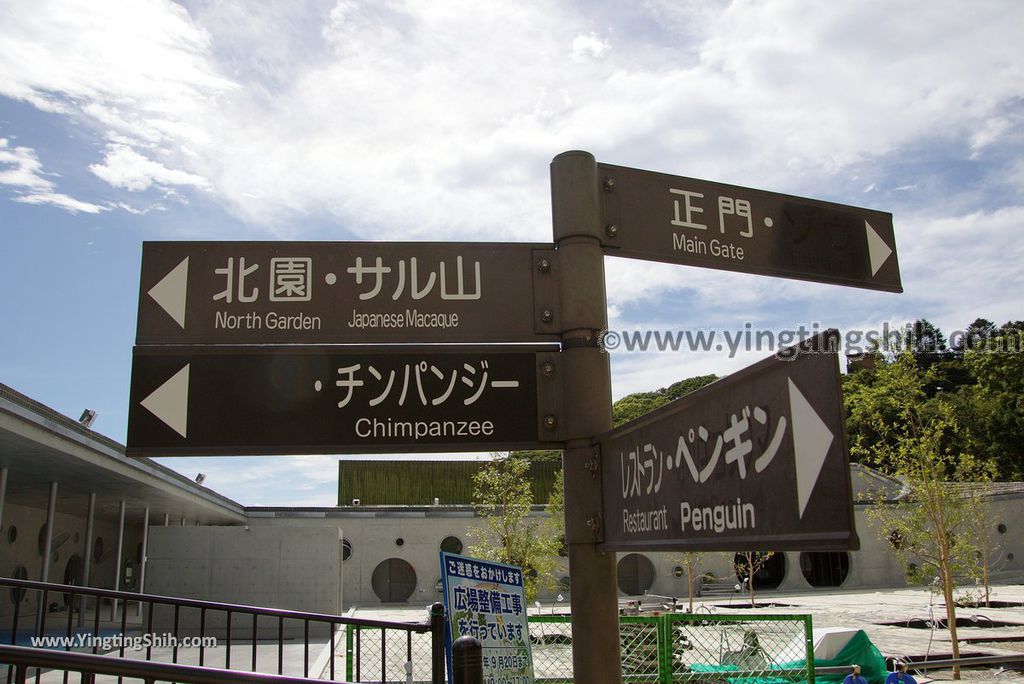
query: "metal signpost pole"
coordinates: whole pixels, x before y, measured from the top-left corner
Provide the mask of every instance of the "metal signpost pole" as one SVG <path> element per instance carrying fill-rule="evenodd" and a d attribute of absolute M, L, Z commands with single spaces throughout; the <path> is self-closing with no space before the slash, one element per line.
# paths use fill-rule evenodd
<path fill-rule="evenodd" d="M 593 156 L 584 152 L 566 152 L 554 158 L 551 165 L 554 240 L 561 279 L 561 305 L 563 414 L 559 418 L 566 445 L 563 457 L 565 492 L 565 533 L 570 566 L 574 681 L 596 684 L 619 684 L 621 680 L 615 553 L 601 553 L 596 546 L 603 540 L 601 480 L 592 439 L 612 428 L 610 367 L 608 357 L 599 347 L 599 334 L 607 326 L 607 316 L 598 189 L 597 165 Z"/>

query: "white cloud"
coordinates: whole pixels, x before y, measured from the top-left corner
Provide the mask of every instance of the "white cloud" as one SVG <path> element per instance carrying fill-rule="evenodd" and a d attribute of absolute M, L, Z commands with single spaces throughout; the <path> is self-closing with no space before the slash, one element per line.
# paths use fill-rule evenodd
<path fill-rule="evenodd" d="M 32 190 L 49 190 L 53 188 L 53 183 L 43 176 L 42 165 L 33 149 L 24 146 L 12 147 L 8 138 L 0 138 L 0 185 L 5 185 Z"/>
<path fill-rule="evenodd" d="M 589 148 L 607 161 L 807 194 L 820 191 L 846 168 L 931 139 L 959 139 L 976 150 L 994 149 L 1020 126 L 1010 113 L 1023 85 L 1014 28 L 1024 21 L 1024 6 L 989 3 L 968 6 L 951 0 L 902 7 L 864 3 L 647 1 L 621 17 L 554 0 L 498 8 L 462 0 L 434 3 L 281 2 L 196 4 L 187 11 L 167 0 L 139 0 L 127 8 L 114 3 L 52 0 L 35 12 L 12 15 L 0 31 L 8 48 L 0 58 L 0 93 L 73 114 L 156 166 L 142 168 L 111 153 L 95 169 L 120 188 L 162 183 L 207 188 L 234 213 L 255 225 L 298 237 L 309 214 L 333 215 L 364 237 L 537 238 L 548 235 L 547 162 L 562 149 Z M 956 49 L 944 38 L 957 35 Z"/>
<path fill-rule="evenodd" d="M 36 205 L 51 205 L 65 210 L 73 214 L 81 212 L 94 214 L 109 210 L 109 207 L 102 206 L 79 200 L 61 193 L 49 192 L 41 192 L 15 196 L 12 201 Z"/>
<path fill-rule="evenodd" d="M 209 182 L 200 176 L 179 170 L 170 169 L 158 162 L 141 155 L 126 144 L 108 144 L 103 163 L 90 165 L 89 170 L 112 186 L 134 191 L 146 190 L 155 184 L 161 186 L 189 186 L 205 189 L 209 188 Z"/>
<path fill-rule="evenodd" d="M 36 152 L 31 148 L 23 146 L 12 147 L 7 138 L 0 138 L 0 184 L 15 188 L 16 195 L 11 199 L 17 202 L 36 205 L 51 205 L 73 213 L 97 213 L 107 210 L 107 207 L 76 199 L 70 196 L 55 191 L 56 186 L 47 176 L 55 176 L 45 172 Z"/>
<path fill-rule="evenodd" d="M 601 59 L 610 48 L 610 43 L 599 36 L 595 33 L 577 35 L 572 42 L 571 56 L 574 61 L 581 62 L 590 59 Z"/>

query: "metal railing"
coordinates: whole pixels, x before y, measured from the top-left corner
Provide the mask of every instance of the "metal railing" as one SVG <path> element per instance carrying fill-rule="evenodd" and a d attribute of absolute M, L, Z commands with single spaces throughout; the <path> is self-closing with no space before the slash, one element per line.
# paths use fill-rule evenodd
<path fill-rule="evenodd" d="M 95 684 L 97 675 L 106 675 L 143 680 L 147 684 L 163 681 L 191 684 L 315 684 L 323 680 L 224 669 L 128 659 L 124 658 L 81 653 L 54 651 L 31 647 L 0 645 L 0 663 L 10 664 L 14 684 L 27 684 L 29 670 L 53 669 L 79 673 L 81 684 Z"/>
<path fill-rule="evenodd" d="M 30 636 L 64 639 L 60 649 L 66 653 L 72 650 L 74 637 L 83 632 L 75 628 L 76 609 L 83 616 L 86 609 L 84 597 L 95 598 L 91 630 L 91 654 L 99 654 L 101 627 L 119 634 L 117 656 L 124 658 L 129 626 L 129 603 L 141 605 L 144 624 L 130 625 L 141 636 L 154 636 L 154 616 L 159 608 L 170 623 L 171 663 L 178 664 L 180 642 L 183 636 L 182 617 L 198 618 L 198 667 L 207 667 L 207 637 L 215 630 L 223 634 L 223 670 L 239 672 L 239 644 L 232 648 L 234 640 L 244 641 L 247 632 L 251 640 L 245 672 L 256 673 L 259 635 L 269 627 L 272 641 L 277 640 L 277 675 L 284 675 L 285 626 L 291 633 L 301 628 L 302 658 L 302 678 L 310 677 L 310 627 L 326 630 L 329 654 L 323 673 L 334 681 L 336 674 L 337 635 L 342 625 L 360 630 L 371 629 L 380 631 L 383 642 L 394 641 L 396 635 L 404 638 L 406 644 L 405 663 L 414 661 L 413 636 L 418 644 L 425 641 L 430 645 L 415 652 L 430 664 L 416 663 L 427 675 L 422 681 L 441 684 L 445 681 L 444 631 L 444 610 L 440 602 L 432 605 L 426 619 L 421 622 L 393 622 L 334 615 L 111 590 L 0 577 L 0 588 L 9 589 L 16 600 L 11 621 L 10 647 L 16 647 L 19 624 L 27 592 L 36 593 L 39 607 Z M 68 612 L 58 631 L 47 632 L 49 598 L 62 597 Z M 101 602 L 105 599 L 120 604 L 120 618 L 101 623 Z M 152 661 L 154 638 L 145 641 L 145 661 Z M 38 648 L 45 655 L 60 654 L 52 649 Z M 9 668 L 6 681 L 10 684 L 15 670 Z M 346 650 L 346 667 L 351 667 L 351 657 Z M 67 684 L 67 672 L 62 680 Z"/>

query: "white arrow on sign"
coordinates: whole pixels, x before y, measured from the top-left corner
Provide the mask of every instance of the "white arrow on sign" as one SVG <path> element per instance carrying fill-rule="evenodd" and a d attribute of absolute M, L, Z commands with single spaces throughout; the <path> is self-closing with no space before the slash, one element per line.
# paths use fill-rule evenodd
<path fill-rule="evenodd" d="M 872 272 L 872 276 L 876 275 L 879 270 L 892 254 L 892 250 L 867 221 L 865 221 L 865 226 Z"/>
<path fill-rule="evenodd" d="M 834 436 L 808 401 L 793 382 L 789 379 L 789 394 L 793 428 L 793 434 L 796 468 L 799 511 L 801 519 L 833 441 Z"/>
<path fill-rule="evenodd" d="M 185 326 L 185 316 L 189 257 L 185 257 L 179 264 L 147 292 L 172 318 L 183 330 Z"/>
<path fill-rule="evenodd" d="M 185 366 L 142 401 L 141 405 L 183 437 L 187 437 L 187 418 L 189 377 L 190 363 Z"/>

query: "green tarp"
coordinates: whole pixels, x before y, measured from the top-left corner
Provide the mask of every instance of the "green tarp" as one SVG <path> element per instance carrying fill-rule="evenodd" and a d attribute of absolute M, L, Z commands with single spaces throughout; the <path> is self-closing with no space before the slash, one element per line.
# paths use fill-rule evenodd
<path fill-rule="evenodd" d="M 855 664 L 861 665 L 861 674 L 868 680 L 869 684 L 883 684 L 888 673 L 885 660 L 878 649 L 870 640 L 864 631 L 860 630 L 856 633 L 833 659 L 815 659 L 815 668 L 848 666 Z M 728 679 L 733 684 L 778 684 L 794 681 L 791 677 L 772 677 L 771 670 L 806 669 L 806 660 L 768 664 L 761 676 L 742 676 Z M 733 671 L 742 671 L 749 672 L 752 667 L 745 668 L 734 665 L 714 665 L 692 664 L 689 668 L 691 672 L 718 673 L 727 673 Z M 841 683 L 848 672 L 840 674 L 816 676 L 816 684 L 830 684 Z"/>
<path fill-rule="evenodd" d="M 858 663 L 861 667 L 861 674 L 867 679 L 870 684 L 883 684 L 888 674 L 885 659 L 863 630 L 859 630 L 833 659 L 815 659 L 815 667 L 847 666 Z M 823 675 L 816 677 L 816 684 L 824 684 L 843 681 L 845 674 Z"/>

